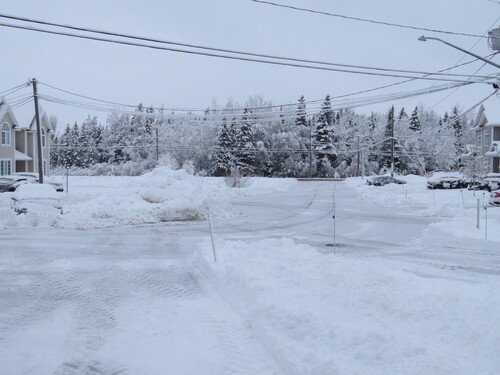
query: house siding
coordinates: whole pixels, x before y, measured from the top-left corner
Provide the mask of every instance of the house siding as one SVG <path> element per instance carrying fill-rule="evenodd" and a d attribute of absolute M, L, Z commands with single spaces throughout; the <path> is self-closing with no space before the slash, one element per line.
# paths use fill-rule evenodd
<path fill-rule="evenodd" d="M 10 115 L 7 112 L 0 120 L 0 131 L 3 124 L 6 123 L 10 128 L 10 145 L 2 145 L 0 141 L 0 160 L 10 160 L 11 168 L 11 172 L 14 172 L 15 166 L 15 144 L 16 140 L 15 136 L 14 123 Z"/>
<path fill-rule="evenodd" d="M 7 104 L 0 102 L 0 109 L 2 114 L 0 116 L 0 130 L 3 123 L 7 123 L 10 128 L 10 145 L 0 145 L 0 159 L 6 161 L 10 161 L 11 173 L 16 172 L 38 172 L 36 140 L 36 129 L 30 123 L 28 127 L 20 127 L 15 118 L 15 115 Z M 42 111 L 41 121 L 41 125 L 45 131 L 46 139 L 46 147 L 42 147 L 42 164 L 46 163 L 46 170 L 45 172 L 48 176 L 50 172 L 50 151 L 51 127 L 47 116 Z M 16 150 L 32 158 L 32 160 L 16 160 Z"/>

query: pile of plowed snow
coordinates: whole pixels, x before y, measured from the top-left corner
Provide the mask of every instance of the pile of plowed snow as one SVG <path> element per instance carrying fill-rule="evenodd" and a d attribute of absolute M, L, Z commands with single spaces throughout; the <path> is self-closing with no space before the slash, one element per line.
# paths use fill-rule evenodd
<path fill-rule="evenodd" d="M 139 177 L 90 177 L 84 180 L 89 182 L 70 185 L 69 193 L 58 193 L 64 209 L 64 214 L 34 211 L 18 215 L 10 208 L 11 193 L 0 194 L 0 227 L 50 227 L 86 229 L 120 225 L 132 225 L 172 221 L 204 219 L 208 212 L 215 216 L 222 216 L 235 214 L 227 200 L 225 190 L 230 189 L 217 179 L 206 179 L 191 175 L 183 170 L 173 170 L 167 167 L 161 167 Z"/>

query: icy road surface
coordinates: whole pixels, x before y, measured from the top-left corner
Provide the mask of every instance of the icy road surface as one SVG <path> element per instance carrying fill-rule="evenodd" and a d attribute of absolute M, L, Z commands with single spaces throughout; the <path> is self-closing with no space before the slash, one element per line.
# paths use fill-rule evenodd
<path fill-rule="evenodd" d="M 217 293 L 200 273 L 192 259 L 199 236 L 181 225 L 180 233 L 172 226 L 124 228 L 84 231 L 42 231 L 24 233 L 18 230 L 2 234 L 2 266 L 0 272 L 0 373 L 4 375 L 27 374 L 277 374 L 276 365 L 241 319 Z"/>
<path fill-rule="evenodd" d="M 198 268 L 194 259 L 201 245 L 209 239 L 207 222 L 193 222 L 134 227 L 127 227 L 92 230 L 4 230 L 1 235 L 0 292 L 0 374 L 188 374 L 281 374 L 286 372 L 254 334 L 249 323 L 235 312 Z M 336 183 L 335 200 L 337 251 L 346 256 L 371 257 L 377 261 L 403 262 L 405 269 L 421 274 L 455 277 L 451 272 L 456 269 L 498 277 L 500 273 L 500 250 L 480 241 L 467 241 L 445 237 L 425 231 L 435 219 L 419 215 L 415 207 L 385 208 L 361 201 L 353 191 L 341 183 Z M 290 237 L 301 243 L 312 245 L 320 252 L 333 251 L 324 245 L 333 241 L 334 183 L 304 183 L 296 185 L 291 191 L 235 198 L 233 203 L 244 215 L 232 219 L 214 220 L 216 239 L 251 241 L 259 239 Z"/>

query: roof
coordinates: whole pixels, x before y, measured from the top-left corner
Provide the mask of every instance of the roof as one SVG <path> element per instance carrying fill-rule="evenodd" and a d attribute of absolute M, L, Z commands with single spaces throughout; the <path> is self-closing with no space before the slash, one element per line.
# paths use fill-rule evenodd
<path fill-rule="evenodd" d="M 14 127 L 18 127 L 19 125 L 17 120 L 13 113 L 13 112 L 10 106 L 5 100 L 5 99 L 0 97 L 0 121 L 7 113 L 9 114 L 14 125 Z"/>
<path fill-rule="evenodd" d="M 481 113 L 481 108 L 484 115 L 485 121 L 484 125 L 489 126 L 500 125 L 500 101 L 497 97 L 493 97 L 483 103 L 480 108 L 478 115 Z"/>
<path fill-rule="evenodd" d="M 25 154 L 17 150 L 15 150 L 15 160 L 24 161 L 28 161 L 33 160 L 32 158 Z"/>
<path fill-rule="evenodd" d="M 500 103 L 496 97 L 495 98 L 491 98 L 480 105 L 478 112 L 472 126 L 471 130 L 478 130 L 486 126 L 500 126 Z"/>
<path fill-rule="evenodd" d="M 34 108 L 32 104 L 30 105 L 31 102 L 16 108 L 12 110 L 9 105 L 4 99 L 0 98 L 0 103 L 3 102 L 0 106 L 0 118 L 6 112 L 10 110 L 11 114 L 15 113 L 14 122 L 22 129 L 27 129 L 32 131 L 36 130 L 35 116 L 35 112 Z M 40 116 L 40 120 L 46 123 L 49 131 L 53 131 L 52 126 L 46 114 L 39 105 Z"/>

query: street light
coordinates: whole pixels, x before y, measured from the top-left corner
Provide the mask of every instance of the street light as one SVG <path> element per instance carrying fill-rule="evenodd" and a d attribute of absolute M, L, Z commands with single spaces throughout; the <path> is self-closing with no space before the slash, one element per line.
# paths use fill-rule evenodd
<path fill-rule="evenodd" d="M 472 52 L 471 52 L 453 44 L 436 37 L 428 37 L 421 35 L 418 39 L 419 41 L 436 40 L 441 42 L 452 47 L 472 56 L 484 62 L 494 66 L 500 69 L 500 65 L 489 60 Z"/>

